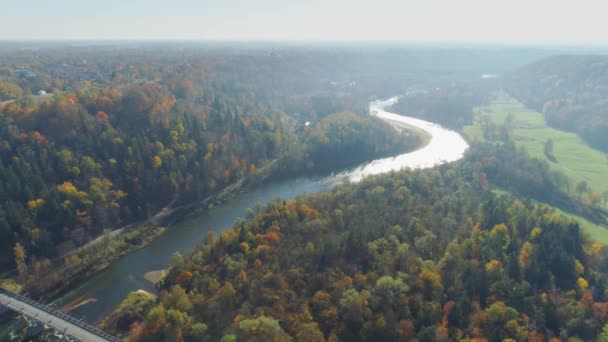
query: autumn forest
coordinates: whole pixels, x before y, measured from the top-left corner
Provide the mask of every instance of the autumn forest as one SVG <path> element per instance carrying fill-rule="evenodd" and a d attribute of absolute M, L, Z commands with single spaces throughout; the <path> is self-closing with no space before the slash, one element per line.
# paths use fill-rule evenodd
<path fill-rule="evenodd" d="M 608 341 L 608 185 L 602 176 L 608 166 L 605 97 L 608 86 L 608 57 L 573 55 L 554 57 L 554 50 L 505 48 L 454 48 L 386 45 L 350 46 L 250 44 L 124 43 L 90 46 L 44 44 L 32 50 L 17 43 L 0 44 L 0 286 L 58 306 L 67 312 L 95 304 L 96 318 L 82 317 L 115 336 L 134 341 Z M 317 185 L 365 163 L 424 152 L 434 136 L 414 125 L 397 124 L 378 113 L 382 111 L 439 125 L 466 144 L 466 151 L 453 161 L 399 170 L 386 170 L 360 180 L 342 179 L 322 186 L 324 191 L 282 190 L 273 200 L 250 204 L 225 226 L 200 229 L 195 249 L 178 251 L 162 261 L 163 269 L 134 269 L 119 276 L 131 291 L 108 310 L 86 289 L 93 276 L 106 279 L 103 272 L 127 256 L 173 234 L 181 222 L 192 220 L 200 225 L 244 194 L 279 180 L 304 180 Z M 582 145 L 594 159 L 568 160 Z M 0 311 L 0 340 L 3 328 L 17 319 Z M 380 110 L 369 104 L 394 96 L 400 97 Z M 34 337 L 41 341 L 52 338 L 48 329 Z M 73 292 L 79 298 L 61 302 Z M 18 334 L 28 334 L 24 323 Z"/>

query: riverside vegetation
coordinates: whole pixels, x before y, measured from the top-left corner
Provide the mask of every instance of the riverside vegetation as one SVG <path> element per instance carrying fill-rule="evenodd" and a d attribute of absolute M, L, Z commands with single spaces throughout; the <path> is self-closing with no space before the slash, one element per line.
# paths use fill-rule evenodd
<path fill-rule="evenodd" d="M 190 257 L 177 257 L 166 278 L 160 282 L 161 294 L 154 307 L 138 317 L 130 317 L 129 335 L 134 341 L 177 340 L 276 340 L 415 340 L 422 341 L 469 340 L 563 341 L 589 340 L 605 338 L 608 307 L 606 266 L 607 249 L 554 206 L 574 212 L 605 225 L 606 213 L 597 203 L 570 190 L 568 178 L 544 151 L 530 155 L 523 147 L 517 132 L 507 122 L 466 127 L 473 138 L 477 129 L 485 139 L 477 139 L 464 161 L 427 171 L 405 171 L 368 178 L 358 184 L 346 184 L 326 193 L 305 196 L 289 201 L 278 200 L 249 213 L 231 229 L 216 236 L 211 234 Z M 448 98 L 439 108 L 434 100 L 406 99 L 392 109 L 428 118 L 459 128 L 478 121 L 471 109 L 490 98 L 454 96 L 465 88 L 423 94 L 427 98 Z M 456 118 L 440 110 L 455 102 L 464 104 Z"/>
<path fill-rule="evenodd" d="M 596 240 L 606 222 L 606 211 L 588 190 L 594 183 L 572 189 L 570 176 L 577 181 L 589 176 L 570 172 L 559 139 L 527 152 L 517 128 L 499 120 L 480 120 L 473 107 L 484 108 L 502 82 L 481 79 L 466 62 L 454 62 L 447 71 L 431 77 L 433 61 L 444 52 L 422 62 L 408 57 L 409 51 L 384 52 L 320 52 L 284 50 L 279 53 L 184 50 L 178 54 L 150 48 L 120 51 L 71 49 L 72 55 L 46 49 L 44 59 L 0 50 L 5 58 L 0 68 L 0 206 L 0 268 L 16 268 L 16 280 L 34 294 L 50 293 L 92 272 L 125 253 L 140 246 L 164 231 L 160 226 L 137 227 L 71 255 L 69 251 L 113 229 L 151 218 L 169 208 L 199 201 L 236 182 L 257 175 L 262 167 L 273 164 L 272 177 L 314 170 L 333 170 L 375 157 L 416 148 L 423 141 L 416 134 L 401 135 L 367 114 L 370 95 L 395 95 L 396 85 L 411 83 L 424 85 L 391 109 L 466 131 L 477 138 L 462 161 L 428 170 L 395 172 L 287 201 L 279 199 L 249 211 L 246 217 L 218 235 L 212 233 L 188 256 L 176 254 L 165 278 L 158 283 L 158 298 L 142 292 L 133 293 L 102 324 L 105 329 L 135 341 L 278 341 L 395 340 L 442 341 L 453 340 L 490 341 L 590 340 L 608 336 L 608 250 Z M 580 110 L 602 106 L 570 107 L 570 103 L 601 103 L 602 77 L 562 75 L 549 93 L 535 94 L 536 79 L 524 77 L 525 69 L 506 78 L 508 91 L 527 105 L 550 102 L 544 113 L 548 125 L 556 125 L 555 117 L 572 119 Z M 602 139 L 585 125 L 572 129 L 598 149 L 603 149 Z M 599 229 L 592 236 L 563 210 L 585 218 Z M 556 72 L 542 63 L 530 67 L 545 83 L 544 71 Z M 576 89 L 581 76 L 596 87 Z M 588 61 L 575 59 L 576 71 L 588 68 Z M 37 89 L 48 89 L 52 95 L 35 95 Z M 523 112 L 518 123 L 533 119 Z"/>
<path fill-rule="evenodd" d="M 158 60 L 147 55 L 143 64 L 130 57 L 134 64 L 127 79 L 118 76 L 123 65 L 115 60 L 104 66 L 93 64 L 69 68 L 60 76 L 36 59 L 22 59 L 37 75 L 26 77 L 11 71 L 11 55 L 0 69 L 3 99 L 15 97 L 0 108 L 0 271 L 16 270 L 11 275 L 32 295 L 53 293 L 105 266 L 114 259 L 144 244 L 163 232 L 162 228 L 147 223 L 129 232 L 103 241 L 84 251 L 71 253 L 76 248 L 116 228 L 145 221 L 171 208 L 203 200 L 241 179 L 255 177 L 260 169 L 276 161 L 271 176 L 344 167 L 373 157 L 415 149 L 422 141 L 415 135 L 403 137 L 379 120 L 369 117 L 367 108 L 351 97 L 316 96 L 300 97 L 288 104 L 271 107 L 260 101 L 261 95 L 247 92 L 254 77 L 248 77 L 245 69 L 224 75 L 222 68 L 236 65 L 213 66 L 213 57 L 196 55 L 193 64 L 184 69 L 174 68 L 175 57 Z M 30 94 L 38 87 L 53 88 L 50 96 L 37 96 Z M 99 73 L 92 81 L 81 81 L 82 75 L 95 70 Z M 234 89 L 229 86 L 239 74 L 244 89 Z M 306 112 L 288 115 L 280 108 L 297 108 Z M 104 77 L 102 70 L 115 69 L 115 77 Z M 260 86 L 260 90 L 271 93 L 273 88 Z M 304 126 L 304 119 L 315 121 L 309 126 Z"/>
<path fill-rule="evenodd" d="M 342 185 L 329 192 L 305 196 L 289 201 L 278 200 L 249 213 L 246 218 L 218 236 L 212 235 L 188 258 L 176 257 L 167 277 L 160 283 L 161 293 L 157 304 L 144 315 L 131 318 L 131 339 L 145 341 L 180 340 L 314 340 L 408 340 L 416 337 L 421 341 L 457 339 L 519 340 L 559 338 L 591 339 L 600 332 L 607 317 L 605 262 L 608 250 L 584 235 L 577 223 L 546 206 L 534 205 L 511 196 L 496 197 L 490 190 L 491 186 L 512 184 L 514 192 L 524 189 L 541 189 L 558 194 L 563 192 L 551 179 L 548 168 L 508 143 L 503 146 L 488 144 L 475 147 L 462 162 L 425 171 L 406 171 L 368 178 L 360 183 Z"/>

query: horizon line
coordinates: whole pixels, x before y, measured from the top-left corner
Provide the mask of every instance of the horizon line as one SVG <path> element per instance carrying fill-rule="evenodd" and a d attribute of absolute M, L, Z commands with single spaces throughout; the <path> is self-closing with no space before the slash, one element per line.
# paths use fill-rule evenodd
<path fill-rule="evenodd" d="M 494 41 L 472 40 L 424 40 L 378 39 L 262 39 L 205 38 L 198 39 L 178 38 L 19 38 L 15 39 L 11 38 L 0 38 L 0 44 L 7 43 L 121 43 L 227 43 L 240 44 L 244 43 L 287 44 L 385 44 L 408 45 L 435 45 L 439 44 L 452 45 L 495 46 L 550 47 L 608 47 L 608 42 L 584 42 L 562 41 Z"/>

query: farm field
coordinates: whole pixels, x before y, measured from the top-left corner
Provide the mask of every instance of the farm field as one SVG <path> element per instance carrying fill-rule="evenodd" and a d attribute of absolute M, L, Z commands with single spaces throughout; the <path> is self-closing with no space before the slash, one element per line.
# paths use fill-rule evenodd
<path fill-rule="evenodd" d="M 608 191 L 608 156 L 584 143 L 576 134 L 555 129 L 547 126 L 542 114 L 527 108 L 521 103 L 505 94 L 500 94 L 492 103 L 475 109 L 477 114 L 473 125 L 464 127 L 465 134 L 472 140 L 483 140 L 481 127 L 483 120 L 489 120 L 495 124 L 501 125 L 509 121 L 512 128 L 513 138 L 517 144 L 524 147 L 530 155 L 550 163 L 552 169 L 558 170 L 567 175 L 570 180 L 570 191 L 574 191 L 575 184 L 584 180 L 588 182 L 590 189 L 599 194 Z M 544 153 L 545 141 L 553 139 L 553 154 L 556 161 L 550 161 Z"/>

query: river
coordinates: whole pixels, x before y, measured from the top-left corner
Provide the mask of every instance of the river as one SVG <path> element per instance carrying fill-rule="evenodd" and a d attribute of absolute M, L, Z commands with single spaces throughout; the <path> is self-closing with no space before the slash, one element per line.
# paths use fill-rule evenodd
<path fill-rule="evenodd" d="M 405 168 L 418 169 L 433 167 L 445 163 L 456 161 L 462 158 L 469 146 L 459 133 L 452 131 L 432 122 L 388 112 L 383 110 L 399 101 L 397 96 L 386 100 L 375 101 L 370 104 L 370 114 L 382 119 L 398 129 L 415 129 L 420 130 L 429 135 L 430 139 L 426 145 L 417 150 L 392 157 L 374 160 L 363 164 L 353 169 L 344 171 L 333 177 L 338 182 L 345 178 L 355 182 L 359 181 L 366 176 L 375 175 Z"/>
<path fill-rule="evenodd" d="M 306 176 L 265 182 L 231 200 L 205 211 L 198 216 L 187 219 L 171 226 L 167 232 L 149 245 L 126 256 L 115 262 L 110 266 L 87 280 L 54 303 L 59 307 L 78 298 L 88 299 L 87 303 L 70 311 L 73 316 L 95 324 L 110 313 L 130 292 L 142 289 L 155 292 L 153 285 L 144 279 L 144 273 L 167 268 L 170 264 L 173 254 L 177 251 L 183 254 L 189 254 L 210 231 L 218 232 L 229 228 L 238 217 L 244 217 L 247 208 L 251 208 L 277 198 L 289 199 L 300 195 L 327 190 L 346 179 L 357 182 L 366 176 L 383 173 L 404 168 L 427 168 L 443 163 L 455 161 L 462 158 L 468 146 L 465 140 L 457 133 L 430 122 L 387 112 L 384 109 L 398 101 L 396 97 L 390 99 L 370 103 L 370 113 L 386 121 L 397 128 L 415 128 L 426 132 L 431 138 L 426 145 L 415 151 L 388 158 L 378 159 L 335 175 L 325 176 Z"/>

